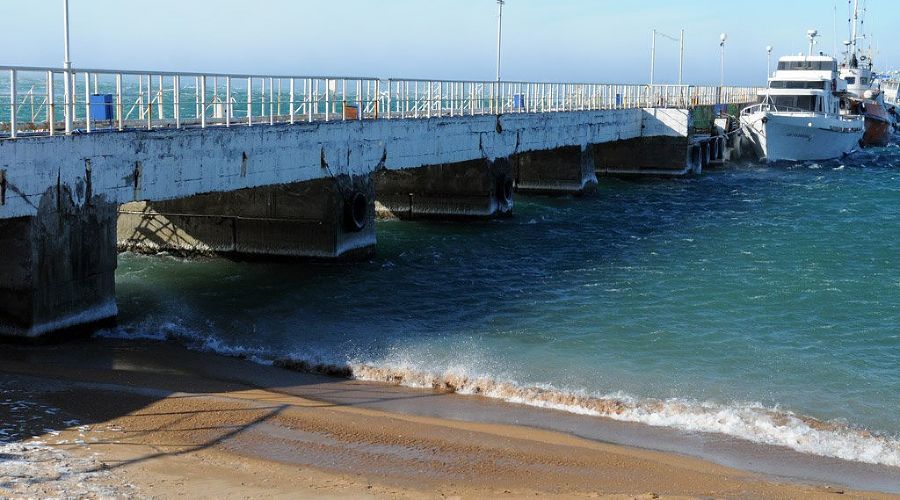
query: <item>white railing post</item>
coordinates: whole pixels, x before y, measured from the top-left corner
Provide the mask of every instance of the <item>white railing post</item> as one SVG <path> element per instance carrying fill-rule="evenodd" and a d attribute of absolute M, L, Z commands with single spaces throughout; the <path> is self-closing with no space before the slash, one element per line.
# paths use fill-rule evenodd
<path fill-rule="evenodd" d="M 226 128 L 231 127 L 232 103 L 232 97 L 231 78 L 230 76 L 226 76 L 225 117 L 225 124 Z"/>
<path fill-rule="evenodd" d="M 47 107 L 46 114 L 48 123 L 49 133 L 51 136 L 55 135 L 55 106 L 54 91 L 53 72 L 48 70 L 47 75 Z"/>
<path fill-rule="evenodd" d="M 10 70 L 9 74 L 10 78 L 10 137 L 14 139 L 17 137 L 17 86 L 16 84 L 17 74 L 16 70 Z"/>
<path fill-rule="evenodd" d="M 122 74 L 116 74 L 115 83 L 116 81 L 116 87 L 117 127 L 118 131 L 124 131 L 124 104 L 122 92 L 123 91 L 122 78 Z"/>
<path fill-rule="evenodd" d="M 295 81 L 292 77 L 289 84 L 289 123 L 293 125 L 295 122 L 295 103 L 294 105 L 295 97 Z"/>
<path fill-rule="evenodd" d="M 274 104 L 274 89 L 273 78 L 269 77 L 269 121 L 270 125 L 274 125 L 274 115 L 275 111 Z M 263 81 L 263 85 L 265 86 L 265 81 Z"/>
<path fill-rule="evenodd" d="M 386 118 L 391 120 L 392 112 L 392 96 L 393 90 L 392 79 L 387 79 L 388 87 L 386 107 Z"/>
<path fill-rule="evenodd" d="M 362 81 L 358 79 L 357 84 L 357 90 L 356 88 L 357 96 L 357 116 L 359 121 L 362 121 L 364 113 L 365 113 L 364 104 L 362 93 Z"/>
<path fill-rule="evenodd" d="M 173 113 L 175 121 L 176 129 L 181 129 L 180 96 L 180 76 L 176 75 L 173 78 Z"/>
<path fill-rule="evenodd" d="M 200 82 L 200 85 L 198 93 L 200 106 L 200 117 L 201 128 L 206 128 L 206 77 L 205 75 L 199 78 Z"/>
<path fill-rule="evenodd" d="M 247 122 L 248 126 L 252 126 L 252 92 L 253 84 L 252 77 L 247 77 L 247 101 L 246 105 L 247 109 Z"/>
<path fill-rule="evenodd" d="M 92 130 L 92 120 L 90 102 L 90 76 L 87 72 L 84 74 L 85 96 L 85 112 L 86 132 L 91 134 Z"/>

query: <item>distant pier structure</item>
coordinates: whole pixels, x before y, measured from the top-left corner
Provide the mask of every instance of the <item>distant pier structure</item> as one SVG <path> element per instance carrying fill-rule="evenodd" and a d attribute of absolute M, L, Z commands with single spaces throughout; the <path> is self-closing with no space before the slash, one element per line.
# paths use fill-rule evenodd
<path fill-rule="evenodd" d="M 711 120 L 723 110 L 757 102 L 757 88 L 519 82 L 444 81 L 371 78 L 209 74 L 0 66 L 0 335 L 29 338 L 97 328 L 116 320 L 115 275 L 118 250 L 219 255 L 246 258 L 361 258 L 375 250 L 375 217 L 472 219 L 510 214 L 515 193 L 582 194 L 596 186 L 598 174 L 681 175 L 700 172 L 704 166 L 725 159 L 726 137 L 711 134 Z"/>

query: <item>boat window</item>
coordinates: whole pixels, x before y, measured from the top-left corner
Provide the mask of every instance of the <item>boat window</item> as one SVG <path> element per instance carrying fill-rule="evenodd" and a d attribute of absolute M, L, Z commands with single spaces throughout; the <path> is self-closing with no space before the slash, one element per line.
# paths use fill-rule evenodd
<path fill-rule="evenodd" d="M 864 77 L 861 77 L 860 80 L 860 84 L 862 85 L 866 85 L 870 82 L 868 82 L 868 78 Z"/>
<path fill-rule="evenodd" d="M 780 61 L 778 64 L 778 70 L 802 70 L 825 71 L 837 71 L 836 61 Z"/>
<path fill-rule="evenodd" d="M 796 107 L 806 111 L 816 111 L 817 100 L 815 96 L 797 96 L 797 102 Z"/>
<path fill-rule="evenodd" d="M 774 89 L 825 89 L 825 81 L 772 81 L 770 86 Z"/>
<path fill-rule="evenodd" d="M 850 85 L 854 85 L 856 82 L 856 78 L 854 77 L 846 77 L 845 79 L 848 84 Z"/>

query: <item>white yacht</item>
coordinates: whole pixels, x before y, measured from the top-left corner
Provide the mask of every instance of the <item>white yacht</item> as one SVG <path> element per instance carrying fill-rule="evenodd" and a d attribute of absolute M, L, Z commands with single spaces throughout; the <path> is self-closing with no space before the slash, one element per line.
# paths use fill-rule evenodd
<path fill-rule="evenodd" d="M 847 82 L 839 78 L 838 62 L 835 58 L 823 55 L 800 55 L 779 58 L 777 71 L 769 80 L 768 89 L 762 92 L 763 103 L 743 109 L 740 119 L 742 128 L 761 160 L 772 162 L 782 160 L 799 161 L 833 159 L 857 149 L 864 133 L 864 117 L 857 115 L 841 114 L 840 97 L 847 89 Z M 809 31 L 810 53 L 813 40 L 818 34 L 814 31 Z"/>

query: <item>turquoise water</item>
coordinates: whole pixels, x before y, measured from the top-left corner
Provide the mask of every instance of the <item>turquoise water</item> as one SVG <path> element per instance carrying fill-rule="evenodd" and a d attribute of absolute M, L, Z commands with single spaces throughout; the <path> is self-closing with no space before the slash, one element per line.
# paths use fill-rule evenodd
<path fill-rule="evenodd" d="M 858 153 L 844 160 L 812 164 L 738 165 L 686 179 L 603 180 L 598 195 L 584 198 L 517 198 L 514 218 L 482 223 L 378 223 L 378 257 L 356 264 L 236 263 L 219 260 L 195 261 L 122 255 L 117 280 L 122 327 L 112 335 L 175 338 L 199 348 L 247 355 L 264 362 L 285 358 L 352 367 L 357 377 L 430 387 L 437 386 L 514 401 L 693 431 L 718 432 L 817 454 L 900 467 L 900 147 Z"/>

